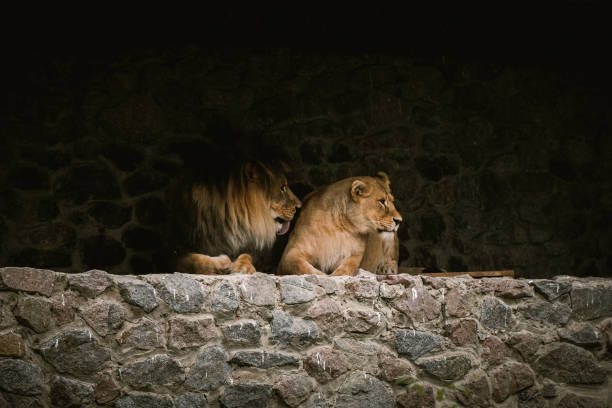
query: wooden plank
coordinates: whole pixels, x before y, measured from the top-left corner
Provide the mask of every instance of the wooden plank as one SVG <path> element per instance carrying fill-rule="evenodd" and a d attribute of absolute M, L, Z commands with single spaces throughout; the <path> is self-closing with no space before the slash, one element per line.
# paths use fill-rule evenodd
<path fill-rule="evenodd" d="M 398 270 L 399 274 L 405 274 L 426 276 L 437 277 L 449 277 L 463 275 L 469 275 L 473 277 L 510 277 L 514 278 L 515 274 L 514 270 L 485 271 L 457 272 L 423 272 L 426 268 L 404 267 L 399 267 Z"/>
<path fill-rule="evenodd" d="M 424 276 L 439 277 L 448 277 L 464 275 L 469 275 L 473 277 L 514 277 L 514 270 L 507 270 L 505 271 L 486 271 L 464 272 L 447 272 L 425 273 L 420 274 Z"/>

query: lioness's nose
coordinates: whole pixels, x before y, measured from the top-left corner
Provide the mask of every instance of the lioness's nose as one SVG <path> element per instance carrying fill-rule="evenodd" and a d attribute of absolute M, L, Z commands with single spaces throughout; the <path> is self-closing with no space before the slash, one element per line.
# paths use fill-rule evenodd
<path fill-rule="evenodd" d="M 402 218 L 400 217 L 394 217 L 393 219 L 396 225 L 398 225 L 402 222 Z"/>

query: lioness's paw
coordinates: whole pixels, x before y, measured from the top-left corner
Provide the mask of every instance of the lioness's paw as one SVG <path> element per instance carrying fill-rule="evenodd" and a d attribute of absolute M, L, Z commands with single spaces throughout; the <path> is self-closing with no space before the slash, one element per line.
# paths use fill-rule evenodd
<path fill-rule="evenodd" d="M 398 270 L 398 265 L 396 261 L 388 261 L 381 265 L 377 268 L 376 274 L 384 275 L 388 275 L 397 274 Z"/>
<path fill-rule="evenodd" d="M 331 273 L 331 276 L 354 276 L 356 271 L 348 268 L 339 268 L 337 269 Z"/>
<path fill-rule="evenodd" d="M 229 269 L 230 273 L 254 274 L 256 271 L 256 269 L 252 263 L 252 259 L 250 255 L 246 254 L 242 254 L 238 256 L 234 262 L 230 264 Z"/>

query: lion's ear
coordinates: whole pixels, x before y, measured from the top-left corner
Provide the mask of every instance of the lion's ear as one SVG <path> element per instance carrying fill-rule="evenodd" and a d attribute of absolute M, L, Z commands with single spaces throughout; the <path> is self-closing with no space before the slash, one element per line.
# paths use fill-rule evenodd
<path fill-rule="evenodd" d="M 356 201 L 360 198 L 367 197 L 365 196 L 369 195 L 367 188 L 367 185 L 362 181 L 358 179 L 352 182 L 351 189 L 351 196 L 354 201 Z"/>
<path fill-rule="evenodd" d="M 377 171 L 376 177 L 380 179 L 386 187 L 388 189 L 390 186 L 390 181 L 388 176 L 385 172 L 381 171 L 379 171 L 378 173 Z"/>
<path fill-rule="evenodd" d="M 249 181 L 256 181 L 261 179 L 262 177 L 262 172 L 260 166 L 256 163 L 252 161 L 249 161 L 244 164 L 243 169 L 245 175 Z"/>

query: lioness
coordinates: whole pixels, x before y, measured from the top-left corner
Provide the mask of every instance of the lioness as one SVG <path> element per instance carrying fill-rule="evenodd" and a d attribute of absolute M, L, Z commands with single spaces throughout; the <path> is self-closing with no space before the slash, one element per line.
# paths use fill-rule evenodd
<path fill-rule="evenodd" d="M 169 201 L 174 204 L 175 222 L 174 229 L 175 243 L 174 270 L 186 273 L 206 274 L 253 273 L 257 270 L 253 264 L 261 261 L 263 253 L 270 249 L 278 236 L 287 233 L 297 208 L 301 207 L 301 201 L 296 197 L 287 184 L 287 180 L 280 166 L 275 166 L 257 161 L 246 161 L 222 177 L 218 174 L 200 172 L 178 184 L 169 193 Z M 229 257 L 238 257 L 232 262 Z"/>
<path fill-rule="evenodd" d="M 277 270 L 277 274 L 313 274 L 354 275 L 362 260 L 370 233 L 382 233 L 395 234 L 402 219 L 394 204 L 394 198 L 391 193 L 389 178 L 384 172 L 380 172 L 374 177 L 351 177 L 336 182 L 310 194 L 304 199 L 305 204 L 290 236 Z"/>

